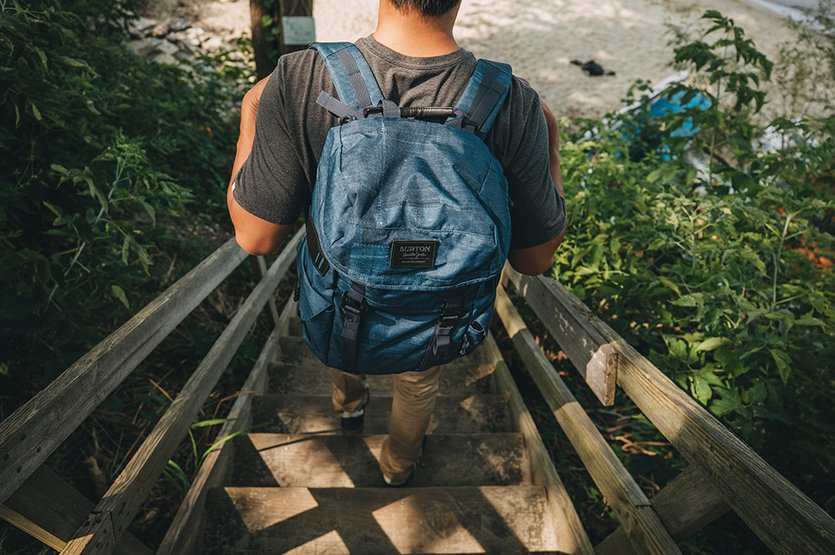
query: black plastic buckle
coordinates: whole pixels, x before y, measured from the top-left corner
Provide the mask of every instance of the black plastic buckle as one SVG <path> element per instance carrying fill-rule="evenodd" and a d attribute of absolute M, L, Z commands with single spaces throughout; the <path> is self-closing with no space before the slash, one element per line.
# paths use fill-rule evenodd
<path fill-rule="evenodd" d="M 479 127 L 478 128 L 478 123 L 470 119 L 466 116 L 462 116 L 461 129 L 464 130 L 470 130 L 474 133 L 478 131 Z"/>
<path fill-rule="evenodd" d="M 378 106 L 369 106 L 362 109 L 362 114 L 364 118 L 368 118 L 369 115 L 374 114 L 383 114 L 383 109 L 382 105 Z"/>
<path fill-rule="evenodd" d="M 341 305 L 344 311 L 356 317 L 359 317 L 366 310 L 366 306 L 364 302 L 358 303 L 354 303 L 350 298 L 349 293 L 347 290 L 343 295 Z"/>
<path fill-rule="evenodd" d="M 447 336 L 451 335 L 451 332 L 457 322 L 460 318 L 460 314 L 456 312 L 448 313 L 448 306 L 446 303 L 442 306 L 441 315 L 438 324 L 438 328 L 437 335 L 442 335 Z"/>

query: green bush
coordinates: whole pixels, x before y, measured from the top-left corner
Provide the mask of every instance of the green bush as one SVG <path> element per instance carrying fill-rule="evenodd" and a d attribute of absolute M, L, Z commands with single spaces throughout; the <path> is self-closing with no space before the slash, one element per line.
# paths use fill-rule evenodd
<path fill-rule="evenodd" d="M 149 293 L 158 291 L 173 257 L 196 261 L 188 239 L 197 233 L 194 220 L 221 221 L 235 128 L 229 117 L 234 91 L 210 71 L 151 64 L 125 48 L 126 20 L 134 6 L 133 0 L 37 0 L 0 3 L 0 50 L 2 86 L 0 100 L 0 294 L 2 300 L 0 370 L 10 386 L 40 375 L 47 378 L 56 375 L 101 337 L 101 331 L 141 307 Z"/>
<path fill-rule="evenodd" d="M 647 120 L 647 99 L 640 110 L 611 116 L 606 129 L 589 140 L 569 140 L 562 151 L 571 231 L 555 262 L 554 274 L 680 385 L 820 503 L 831 503 L 831 472 L 835 464 L 832 400 L 833 329 L 835 322 L 831 183 L 835 118 L 806 116 L 761 122 L 760 110 L 769 100 L 759 84 L 767 80 L 773 66 L 734 23 L 715 11 L 706 14 L 710 27 L 698 40 L 676 47 L 676 61 L 692 70 L 690 84 L 672 87 L 666 97 L 688 100 L 698 93 L 711 99 L 711 108 Z M 782 147 L 769 151 L 757 143 L 767 127 L 782 137 Z M 675 131 L 689 117 L 699 132 L 692 138 L 678 137 Z M 700 156 L 706 163 L 700 170 L 691 161 Z"/>

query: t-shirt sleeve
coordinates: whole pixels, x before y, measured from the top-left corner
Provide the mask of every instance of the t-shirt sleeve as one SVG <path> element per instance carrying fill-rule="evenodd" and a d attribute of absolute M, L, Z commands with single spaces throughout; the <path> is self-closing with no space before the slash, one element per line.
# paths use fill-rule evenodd
<path fill-rule="evenodd" d="M 505 140 L 506 152 L 502 162 L 508 182 L 511 205 L 511 225 L 512 231 L 511 250 L 531 247 L 550 241 L 564 231 L 566 220 L 564 199 L 558 195 L 550 171 L 549 142 L 547 123 L 540 106 L 539 96 L 530 88 L 515 80 L 512 95 L 516 96 L 508 115 L 510 119 L 508 135 Z"/>
<path fill-rule="evenodd" d="M 250 213 L 274 224 L 294 224 L 308 203 L 309 184 L 298 155 L 295 143 L 290 136 L 284 95 L 285 76 L 284 65 L 281 58 L 278 65 L 264 89 L 260 98 L 256 120 L 256 127 L 252 152 L 241 168 L 233 184 L 233 196 L 240 206 Z"/>

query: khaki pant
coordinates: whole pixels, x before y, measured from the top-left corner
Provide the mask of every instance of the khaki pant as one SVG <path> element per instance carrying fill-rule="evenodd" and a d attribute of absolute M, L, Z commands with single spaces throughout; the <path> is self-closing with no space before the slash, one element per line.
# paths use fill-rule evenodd
<path fill-rule="evenodd" d="M 439 388 L 440 365 L 421 372 L 407 372 L 393 376 L 393 398 L 391 415 L 389 423 L 389 434 L 383 443 L 380 464 L 381 472 L 390 479 L 397 481 L 407 477 L 412 467 L 421 455 L 422 443 L 430 422 Z M 334 409 L 339 412 L 354 412 L 368 400 L 368 388 L 365 377 L 332 369 L 333 381 L 333 393 L 332 398 Z"/>

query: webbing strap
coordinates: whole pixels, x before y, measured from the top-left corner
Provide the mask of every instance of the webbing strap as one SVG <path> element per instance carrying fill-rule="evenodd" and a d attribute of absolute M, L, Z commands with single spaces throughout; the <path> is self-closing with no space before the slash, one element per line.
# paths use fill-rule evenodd
<path fill-rule="evenodd" d="M 449 301 L 444 307 L 440 318 L 435 327 L 430 343 L 429 348 L 420 366 L 421 370 L 437 365 L 440 361 L 445 359 L 452 345 L 452 333 L 455 326 L 463 315 L 463 303 Z"/>
<path fill-rule="evenodd" d="M 509 93 L 512 80 L 512 71 L 509 65 L 479 59 L 472 77 L 456 107 L 457 115 L 448 120 L 446 124 L 477 133 L 480 137 L 484 138 L 492 127 Z"/>
<path fill-rule="evenodd" d="M 347 48 L 337 52 L 337 58 L 342 64 L 345 70 L 350 83 L 353 88 L 360 107 L 367 107 L 372 105 L 370 94 L 361 74 L 356 61 L 349 48 Z"/>
<path fill-rule="evenodd" d="M 383 95 L 370 67 L 358 48 L 352 43 L 344 42 L 340 43 L 314 43 L 310 47 L 318 52 L 322 58 L 330 75 L 340 101 L 353 109 L 361 111 L 370 106 L 377 106 L 383 99 Z"/>
<path fill-rule="evenodd" d="M 339 119 L 342 120 L 359 119 L 363 119 L 363 113 L 352 108 L 335 98 L 325 91 L 321 91 L 321 92 L 317 99 L 317 103 Z"/>
<path fill-rule="evenodd" d="M 329 263 L 322 252 L 317 233 L 309 213 L 308 214 L 305 221 L 307 242 L 308 254 L 315 268 L 320 275 L 324 276 L 330 268 Z"/>
<path fill-rule="evenodd" d="M 342 301 L 342 306 L 344 314 L 344 320 L 342 334 L 343 355 L 342 358 L 342 368 L 348 372 L 352 372 L 356 369 L 357 355 L 357 348 L 359 331 L 362 319 L 362 315 L 365 310 L 365 289 L 363 285 L 352 282 L 350 288 L 344 293 Z"/>

